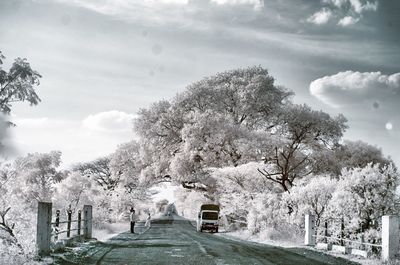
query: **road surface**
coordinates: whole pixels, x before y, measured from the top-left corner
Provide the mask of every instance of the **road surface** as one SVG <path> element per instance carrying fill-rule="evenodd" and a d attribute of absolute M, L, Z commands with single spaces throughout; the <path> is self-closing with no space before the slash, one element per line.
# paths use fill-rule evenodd
<path fill-rule="evenodd" d="M 309 250 L 301 249 L 287 249 L 243 241 L 236 241 L 212 234 L 208 233 L 198 233 L 190 222 L 176 215 L 172 216 L 153 220 L 151 228 L 141 234 L 133 234 L 126 232 L 120 234 L 106 242 L 97 242 L 91 249 L 77 261 L 71 262 L 63 261 L 58 264 L 135 264 L 201 264 L 222 264 L 291 264 L 295 265 L 332 264 L 355 264 L 342 259 Z"/>

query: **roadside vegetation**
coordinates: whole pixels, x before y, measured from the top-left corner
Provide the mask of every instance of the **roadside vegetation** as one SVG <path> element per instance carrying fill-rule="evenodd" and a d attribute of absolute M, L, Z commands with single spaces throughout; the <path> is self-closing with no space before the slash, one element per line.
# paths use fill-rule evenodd
<path fill-rule="evenodd" d="M 152 193 L 150 188 L 164 181 L 182 187 L 176 191 L 176 205 L 179 213 L 193 219 L 201 203 L 211 202 L 220 203 L 225 224 L 231 231 L 244 229 L 267 238 L 297 240 L 303 233 L 304 213 L 314 213 L 320 232 L 325 222 L 330 222 L 332 236 L 339 236 L 342 219 L 348 238 L 357 239 L 363 234 L 367 242 L 379 242 L 380 216 L 398 212 L 398 196 L 395 189 L 399 186 L 399 173 L 391 159 L 383 154 L 380 149 L 365 142 L 344 140 L 343 135 L 348 125 L 344 115 L 332 116 L 320 110 L 315 110 L 305 104 L 293 104 L 294 93 L 289 89 L 276 85 L 273 77 L 263 67 L 256 66 L 219 73 L 189 85 L 172 99 L 159 101 L 140 111 L 134 121 L 134 134 L 140 139 L 120 145 L 111 155 L 75 165 L 67 170 L 60 169 L 62 155 L 60 151 L 45 153 L 34 153 L 0 164 L 0 242 L 2 250 L 0 260 L 21 259 L 29 260 L 34 258 L 35 210 L 38 201 L 53 201 L 56 209 L 77 211 L 85 204 L 94 205 L 94 219 L 97 227 L 126 218 L 126 211 L 134 204 L 140 214 L 162 212 L 168 202 L 149 203 Z M 0 110 L 4 113 L 3 126 L 7 131 L 7 117 L 14 101 L 28 101 L 31 105 L 41 102 L 34 89 L 39 83 L 40 74 L 30 68 L 26 60 L 17 59 L 8 72 L 0 68 Z M 0 63 L 5 58 L 0 54 Z"/>

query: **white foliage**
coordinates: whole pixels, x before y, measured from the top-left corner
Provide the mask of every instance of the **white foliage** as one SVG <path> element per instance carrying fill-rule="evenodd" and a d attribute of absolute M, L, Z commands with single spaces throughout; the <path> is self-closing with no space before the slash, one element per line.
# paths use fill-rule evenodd
<path fill-rule="evenodd" d="M 288 206 L 292 207 L 294 217 L 296 222 L 300 225 L 304 222 L 304 215 L 309 213 L 316 216 L 316 222 L 319 226 L 321 219 L 326 211 L 332 197 L 332 195 L 336 189 L 338 182 L 336 179 L 333 179 L 329 176 L 315 176 L 317 177 L 310 176 L 294 187 L 290 191 L 290 193 L 285 193 L 283 196 L 285 202 Z"/>
<path fill-rule="evenodd" d="M 376 227 L 381 216 L 395 213 L 397 208 L 396 203 L 398 200 L 396 193 L 396 188 L 399 184 L 399 175 L 395 167 L 391 164 L 382 168 L 377 164 L 371 163 L 362 168 L 344 169 L 336 190 L 333 194 L 329 209 L 333 215 L 339 216 L 343 216 L 348 224 L 347 229 L 351 231 L 356 231 L 362 228 L 368 229 L 372 227 Z M 375 225 L 372 224 L 375 220 Z"/>

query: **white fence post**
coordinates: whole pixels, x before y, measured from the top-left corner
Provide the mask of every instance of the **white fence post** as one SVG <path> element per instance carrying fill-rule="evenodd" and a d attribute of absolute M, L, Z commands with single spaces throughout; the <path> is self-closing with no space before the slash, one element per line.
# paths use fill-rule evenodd
<path fill-rule="evenodd" d="M 305 217 L 305 245 L 312 246 L 314 246 L 316 241 L 315 238 L 315 216 L 310 214 L 306 214 Z"/>
<path fill-rule="evenodd" d="M 38 204 L 37 221 L 37 225 L 36 246 L 37 244 L 38 255 L 42 256 L 47 255 L 50 253 L 51 234 L 51 225 L 52 207 L 52 203 L 44 202 L 39 202 Z"/>
<path fill-rule="evenodd" d="M 84 238 L 87 239 L 91 239 L 92 237 L 92 206 L 90 205 L 84 205 L 83 209 L 84 217 Z"/>
<path fill-rule="evenodd" d="M 397 254 L 399 250 L 399 220 L 398 216 L 390 215 L 385 215 L 387 216 L 382 216 L 382 260 L 387 261 L 393 259 Z"/>

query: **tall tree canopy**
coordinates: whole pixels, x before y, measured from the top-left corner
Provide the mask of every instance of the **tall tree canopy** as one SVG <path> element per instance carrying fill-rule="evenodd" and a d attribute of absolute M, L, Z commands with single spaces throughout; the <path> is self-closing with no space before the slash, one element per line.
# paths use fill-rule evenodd
<path fill-rule="evenodd" d="M 196 188 L 207 190 L 210 176 L 209 168 L 214 167 L 236 166 L 253 161 L 260 161 L 263 157 L 268 164 L 273 164 L 273 172 L 259 170 L 266 178 L 278 184 L 286 191 L 293 185 L 294 179 L 305 175 L 310 171 L 312 150 L 320 148 L 329 148 L 337 143 L 346 127 L 346 119 L 340 115 L 334 118 L 321 111 L 315 111 L 305 105 L 296 105 L 291 103 L 291 96 L 295 93 L 275 84 L 274 79 L 267 70 L 259 66 L 242 69 L 238 69 L 220 73 L 189 85 L 186 90 L 169 101 L 165 100 L 153 104 L 147 109 L 141 109 L 135 123 L 135 130 L 141 139 L 142 151 L 147 152 L 148 162 L 145 167 L 161 180 L 166 176 L 188 188 Z"/>
<path fill-rule="evenodd" d="M 288 105 L 283 116 L 282 125 L 278 130 L 280 133 L 279 140 L 274 148 L 275 150 L 272 155 L 265 158 L 265 163 L 273 166 L 258 171 L 268 179 L 280 185 L 283 190 L 287 192 L 295 180 L 314 172 L 316 169 L 314 165 L 312 157 L 313 153 L 322 150 L 329 150 L 337 145 L 347 127 L 345 123 L 347 121 L 343 115 L 339 115 L 333 118 L 325 112 L 312 110 L 308 105 Z"/>

